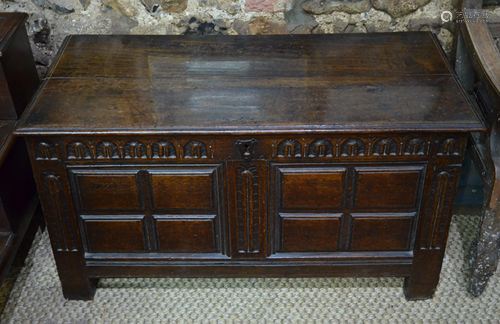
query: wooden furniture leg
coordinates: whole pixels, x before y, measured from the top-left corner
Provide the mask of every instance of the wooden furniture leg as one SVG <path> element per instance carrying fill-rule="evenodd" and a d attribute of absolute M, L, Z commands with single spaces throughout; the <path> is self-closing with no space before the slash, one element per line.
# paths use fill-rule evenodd
<path fill-rule="evenodd" d="M 481 226 L 469 252 L 470 278 L 468 289 L 471 294 L 478 296 L 482 294 L 490 277 L 494 274 L 499 261 L 500 211 L 499 201 L 500 195 L 500 178 L 499 174 L 500 160 L 500 143 L 499 126 L 498 121 L 500 117 L 500 89 L 499 84 L 500 76 L 499 57 L 496 42 L 500 35 L 496 28 L 498 21 L 489 19 L 476 21 L 465 19 L 459 26 L 459 37 L 457 44 L 457 74 L 469 84 L 474 83 L 474 93 L 479 112 L 488 130 L 484 135 L 471 132 L 468 148 L 472 160 L 483 183 L 484 200 Z M 462 6 L 464 17 L 482 14 L 483 0 L 464 0 Z M 474 69 L 474 74 L 470 69 L 469 59 Z M 463 47 L 460 46 L 462 39 Z"/>
<path fill-rule="evenodd" d="M 484 193 L 485 201 L 481 221 L 481 225 L 477 235 L 471 246 L 471 249 L 469 254 L 470 276 L 469 280 L 468 291 L 476 297 L 482 294 L 487 284 L 489 279 L 495 272 L 498 265 L 500 250 L 500 204 L 499 200 L 500 196 L 500 180 L 498 176 L 498 168 L 499 164 L 497 159 L 493 159 L 495 166 L 494 176 L 485 179 Z"/>

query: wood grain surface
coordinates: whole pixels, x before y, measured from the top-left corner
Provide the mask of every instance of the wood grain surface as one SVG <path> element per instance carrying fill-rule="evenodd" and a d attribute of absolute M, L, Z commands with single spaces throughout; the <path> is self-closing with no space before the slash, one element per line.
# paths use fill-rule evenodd
<path fill-rule="evenodd" d="M 203 132 L 213 133 L 277 132 L 339 131 L 343 132 L 422 129 L 430 131 L 466 131 L 483 129 L 456 80 L 435 44 L 435 40 L 430 33 L 395 33 L 375 35 L 300 35 L 199 37 L 193 36 L 71 36 L 63 46 L 64 53 L 57 59 L 27 117 L 18 128 L 17 133 L 65 133 L 80 132 L 117 133 L 130 131 L 162 133 Z"/>

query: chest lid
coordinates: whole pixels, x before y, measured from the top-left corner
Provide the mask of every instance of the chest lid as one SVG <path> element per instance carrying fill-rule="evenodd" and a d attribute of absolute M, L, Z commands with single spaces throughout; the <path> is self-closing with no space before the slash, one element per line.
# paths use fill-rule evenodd
<path fill-rule="evenodd" d="M 230 36 L 71 36 L 65 41 L 55 62 L 16 133 L 26 135 L 84 133 L 153 133 L 157 134 L 192 133 L 222 134 L 229 133 L 329 132 L 394 131 L 464 132 L 484 130 L 464 91 L 451 71 L 435 38 L 430 32 L 407 33 L 312 35 Z"/>

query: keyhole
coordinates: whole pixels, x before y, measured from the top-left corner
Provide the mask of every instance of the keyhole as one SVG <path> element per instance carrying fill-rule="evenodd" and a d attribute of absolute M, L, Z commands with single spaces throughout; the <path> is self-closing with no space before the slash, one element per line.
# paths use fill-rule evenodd
<path fill-rule="evenodd" d="M 244 144 L 244 150 L 245 150 L 244 154 L 245 156 L 249 156 L 250 154 L 250 146 L 248 144 Z"/>

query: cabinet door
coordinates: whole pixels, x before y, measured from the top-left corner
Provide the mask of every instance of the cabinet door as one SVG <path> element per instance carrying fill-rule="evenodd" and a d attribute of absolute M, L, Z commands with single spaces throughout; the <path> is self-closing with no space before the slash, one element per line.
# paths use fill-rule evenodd
<path fill-rule="evenodd" d="M 222 165 L 216 164 L 161 165 L 157 166 L 127 166 L 123 167 L 109 166 L 74 166 L 69 168 L 70 180 L 87 252 L 94 253 L 148 253 L 152 252 L 179 255 L 188 254 L 192 257 L 203 257 L 207 254 L 227 254 L 226 239 L 224 227 L 223 180 Z"/>

